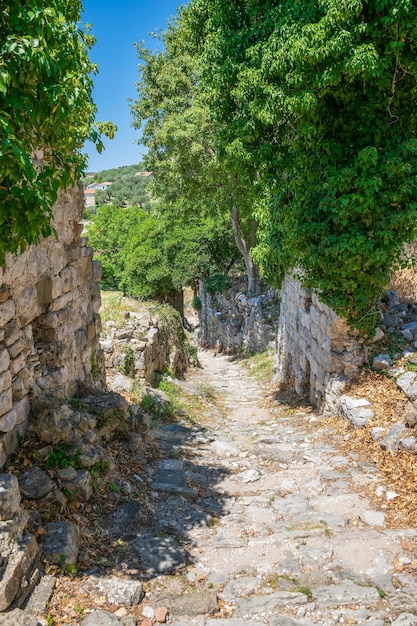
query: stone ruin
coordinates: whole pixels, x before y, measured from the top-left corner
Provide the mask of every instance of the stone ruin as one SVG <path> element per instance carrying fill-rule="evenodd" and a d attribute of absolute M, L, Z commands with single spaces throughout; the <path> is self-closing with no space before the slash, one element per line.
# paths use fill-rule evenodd
<path fill-rule="evenodd" d="M 397 332 L 405 339 L 404 354 L 415 352 L 417 345 L 417 276 L 412 269 L 398 271 L 394 274 L 387 293 L 381 302 L 381 322 L 372 341 L 367 343 L 356 333 L 351 330 L 346 321 L 335 314 L 329 307 L 322 303 L 314 292 L 303 289 L 300 282 L 292 275 L 287 275 L 281 289 L 281 299 L 277 338 L 276 374 L 275 379 L 278 384 L 292 388 L 298 395 L 307 395 L 312 405 L 325 414 L 337 414 L 340 408 L 339 401 L 348 382 L 357 378 L 373 352 L 378 351 L 378 342 L 382 340 L 386 334 Z M 416 250 L 409 245 L 406 249 L 406 255 L 415 254 Z"/>
<path fill-rule="evenodd" d="M 69 521 L 51 521 L 45 526 L 28 512 L 27 506 L 54 508 L 59 516 L 73 498 L 82 503 L 89 501 L 93 494 L 93 475 L 100 471 L 103 477 L 112 474 L 112 479 L 130 487 L 118 473 L 106 443 L 118 437 L 130 458 L 139 466 L 146 464 L 148 430 L 146 418 L 137 405 L 131 405 L 118 393 L 106 391 L 106 361 L 110 371 L 110 389 L 119 385 L 119 391 L 126 392 L 125 383 L 143 385 L 152 383 L 154 375 L 168 363 L 176 375 L 187 368 L 188 356 L 176 343 L 169 328 L 158 316 L 146 311 L 128 313 L 121 329 L 111 320 L 106 325 L 106 337 L 101 340 L 100 295 L 101 264 L 93 260 L 93 252 L 82 235 L 83 196 L 80 187 L 61 192 L 53 210 L 53 227 L 57 233 L 30 247 L 19 255 L 8 255 L 0 273 L 0 468 L 13 458 L 21 438 L 31 439 L 35 448 L 25 471 L 4 470 L 0 477 L 0 613 L 5 610 L 10 623 L 28 626 L 31 614 L 42 612 L 39 602 L 46 604 L 54 586 L 54 576 L 43 576 L 43 562 L 75 567 L 80 547 L 80 533 L 77 525 Z M 63 455 L 64 465 L 49 464 L 56 454 Z M 127 373 L 126 354 L 131 355 L 132 365 Z M 126 372 L 121 385 L 120 370 Z"/>
<path fill-rule="evenodd" d="M 101 266 L 92 259 L 93 251 L 81 235 L 83 227 L 80 222 L 83 209 L 82 188 L 61 191 L 53 210 L 53 226 L 58 235 L 52 235 L 29 247 L 19 255 L 8 255 L 0 273 L 0 466 L 4 466 L 9 456 L 17 450 L 19 436 L 23 436 L 29 425 L 42 442 L 80 442 L 91 430 L 93 418 L 71 408 L 67 402 L 75 393 L 81 381 L 93 393 L 102 393 L 105 387 L 104 357 L 99 344 L 101 326 L 99 313 Z M 22 483 L 11 473 L 0 474 L 0 611 L 6 611 L 11 605 L 20 606 L 40 578 L 39 547 L 35 538 L 27 529 L 29 514 L 21 504 L 21 495 L 37 499 L 49 495 L 65 504 L 63 492 L 39 467 L 34 466 Z M 99 458 L 97 454 L 90 459 L 91 448 L 84 447 L 85 467 Z M 86 470 L 78 470 L 75 482 L 85 482 Z"/>
<path fill-rule="evenodd" d="M 277 322 L 279 313 L 279 301 L 277 291 L 265 287 L 262 294 L 253 298 L 246 294 L 247 285 L 243 280 L 235 279 L 230 289 L 223 292 L 209 293 L 200 283 L 201 310 L 199 314 L 200 322 L 198 337 L 199 344 L 205 347 L 213 348 L 220 352 L 236 353 L 241 351 L 250 352 L 256 352 L 275 347 Z"/>
<path fill-rule="evenodd" d="M 281 385 L 292 387 L 298 395 L 308 394 L 312 405 L 327 413 L 333 411 L 336 401 L 347 381 L 357 377 L 368 357 L 368 352 L 363 343 L 358 342 L 358 338 L 351 333 L 346 321 L 340 318 L 326 305 L 321 302 L 315 293 L 302 288 L 300 283 L 293 275 L 286 275 L 281 290 L 281 300 L 277 339 L 276 382 Z"/>
<path fill-rule="evenodd" d="M 93 252 L 81 234 L 83 227 L 80 222 L 84 205 L 81 187 L 61 192 L 53 210 L 53 225 L 59 237 L 53 235 L 32 246 L 19 255 L 7 255 L 6 262 L 0 271 L 0 467 L 4 464 L 8 455 L 14 450 L 18 432 L 24 430 L 30 410 L 30 394 L 49 392 L 61 398 L 73 396 L 79 380 L 97 389 L 104 389 L 105 381 L 104 359 L 99 343 L 101 326 L 99 312 L 101 302 L 100 293 L 101 265 L 92 259 Z"/>

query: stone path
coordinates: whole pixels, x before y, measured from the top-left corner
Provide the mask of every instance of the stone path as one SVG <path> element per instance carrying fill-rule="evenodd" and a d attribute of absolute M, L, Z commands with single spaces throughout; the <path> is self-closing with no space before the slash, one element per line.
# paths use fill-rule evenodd
<path fill-rule="evenodd" d="M 141 543 L 142 562 L 152 583 L 146 601 L 151 625 L 153 610 L 163 606 L 169 609 L 171 623 L 177 626 L 242 626 L 247 624 L 275 626 L 351 624 L 417 626 L 417 529 L 385 529 L 383 510 L 374 510 L 360 490 L 370 484 L 380 484 L 372 464 L 359 462 L 354 453 L 343 456 L 332 444 L 331 432 L 318 434 L 321 417 L 313 413 L 290 413 L 264 407 L 264 390 L 235 359 L 204 352 L 199 355 L 204 369 L 192 375 L 188 390 L 197 394 L 199 384 L 211 384 L 223 408 L 212 407 L 207 416 L 207 428 L 173 424 L 163 427 L 156 433 L 164 457 L 149 475 L 160 536 Z M 184 571 L 182 576 L 168 576 L 177 570 Z"/>

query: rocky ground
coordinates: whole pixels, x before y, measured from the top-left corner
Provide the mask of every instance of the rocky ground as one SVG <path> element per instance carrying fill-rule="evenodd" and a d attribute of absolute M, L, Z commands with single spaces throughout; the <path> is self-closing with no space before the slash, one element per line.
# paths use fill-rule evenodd
<path fill-rule="evenodd" d="M 260 626 L 297 626 L 349 624 L 412 626 L 417 625 L 417 537 L 415 497 L 415 455 L 402 451 L 383 451 L 370 435 L 371 427 L 395 419 L 404 396 L 391 383 L 380 380 L 376 395 L 375 374 L 362 380 L 355 396 L 368 389 L 376 417 L 369 427 L 355 430 L 348 420 L 322 417 L 289 397 L 275 394 L 269 385 L 254 378 L 240 359 L 201 351 L 199 356 L 202 366 L 189 373 L 184 381 L 178 381 L 181 391 L 199 402 L 199 417 L 189 420 L 185 411 L 174 421 L 155 419 L 152 430 L 154 455 L 145 465 L 129 467 L 129 450 L 112 448 L 113 457 L 119 457 L 125 481 L 97 494 L 78 514 L 89 520 L 90 528 L 85 527 L 79 569 L 65 574 L 52 568 L 23 614 L 18 611 L 1 616 L 0 624 L 111 626 L 147 626 L 165 622 L 180 626 Z"/>

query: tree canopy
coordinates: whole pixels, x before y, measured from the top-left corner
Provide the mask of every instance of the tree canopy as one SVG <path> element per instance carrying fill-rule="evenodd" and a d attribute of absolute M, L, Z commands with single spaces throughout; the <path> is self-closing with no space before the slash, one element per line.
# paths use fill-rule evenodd
<path fill-rule="evenodd" d="M 141 62 L 138 86 L 138 98 L 132 105 L 134 125 L 143 129 L 142 141 L 149 149 L 145 159 L 146 167 L 154 172 L 153 195 L 160 199 L 161 214 L 181 217 L 185 225 L 191 216 L 198 215 L 201 222 L 217 220 L 223 224 L 226 216 L 230 223 L 229 231 L 244 259 L 249 279 L 249 290 L 257 291 L 259 286 L 257 269 L 250 255 L 250 249 L 255 245 L 257 225 L 253 212 L 253 205 L 256 199 L 253 194 L 255 175 L 251 172 L 234 167 L 233 158 L 224 152 L 218 142 L 218 129 L 206 101 L 206 97 L 200 86 L 203 70 L 203 33 L 193 23 L 194 13 L 184 6 L 162 37 L 163 49 L 153 53 L 140 45 L 136 45 Z M 229 257 L 224 255 L 225 267 L 229 262 Z"/>
<path fill-rule="evenodd" d="M 245 224 L 255 226 L 256 238 L 248 248 L 269 281 L 278 286 L 285 272 L 297 267 L 304 284 L 317 290 L 321 298 L 340 314 L 365 329 L 376 323 L 375 308 L 394 268 L 402 262 L 403 243 L 416 239 L 417 207 L 417 130 L 416 126 L 417 70 L 417 9 L 411 0 L 232 0 L 190 0 L 164 35 L 165 50 L 155 54 L 138 47 L 144 64 L 140 71 L 139 98 L 133 107 L 135 124 L 144 123 L 144 135 L 159 192 L 177 206 L 192 207 L 194 211 L 225 212 L 227 204 L 242 210 Z"/>
<path fill-rule="evenodd" d="M 15 252 L 38 240 L 40 235 L 46 236 L 50 234 L 51 209 L 60 187 L 65 187 L 79 178 L 87 158 L 80 152 L 84 142 L 89 139 L 101 150 L 100 132 L 104 131 L 111 136 L 116 128 L 108 123 L 94 125 L 96 109 L 92 97 L 92 76 L 98 68 L 89 61 L 88 52 L 94 41 L 91 35 L 79 26 L 82 7 L 81 0 L 50 0 L 44 2 L 29 0 L 23 3 L 4 3 L 0 16 L 0 264 L 6 252 Z"/>

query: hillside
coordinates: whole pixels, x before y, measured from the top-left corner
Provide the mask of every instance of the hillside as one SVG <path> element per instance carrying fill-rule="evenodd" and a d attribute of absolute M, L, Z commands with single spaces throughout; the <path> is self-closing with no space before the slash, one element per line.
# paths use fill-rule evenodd
<path fill-rule="evenodd" d="M 150 210 L 150 197 L 147 188 L 150 176 L 148 172 L 144 172 L 144 167 L 142 163 L 138 163 L 130 166 L 123 166 L 102 171 L 95 173 L 93 177 L 83 178 L 83 183 L 84 189 L 93 183 L 109 182 L 113 183 L 108 188 L 102 190 L 98 189 L 95 194 L 95 205 L 112 204 L 118 206 L 139 206 L 146 210 Z M 138 175 L 139 172 L 147 175 Z"/>

